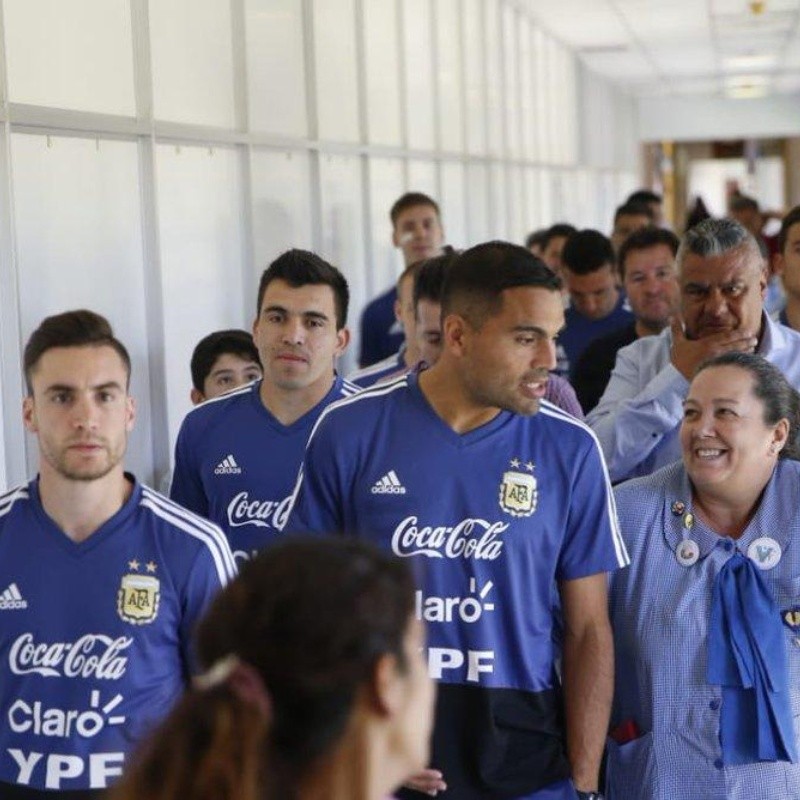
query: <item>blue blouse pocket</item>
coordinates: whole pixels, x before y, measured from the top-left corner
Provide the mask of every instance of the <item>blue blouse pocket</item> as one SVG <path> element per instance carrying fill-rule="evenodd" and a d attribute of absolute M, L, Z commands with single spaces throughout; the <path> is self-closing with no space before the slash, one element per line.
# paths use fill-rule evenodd
<path fill-rule="evenodd" d="M 611 739 L 607 740 L 608 751 L 606 785 L 606 793 L 608 800 L 628 800 L 656 796 L 658 791 L 653 746 L 653 734 L 650 732 L 621 745 Z"/>

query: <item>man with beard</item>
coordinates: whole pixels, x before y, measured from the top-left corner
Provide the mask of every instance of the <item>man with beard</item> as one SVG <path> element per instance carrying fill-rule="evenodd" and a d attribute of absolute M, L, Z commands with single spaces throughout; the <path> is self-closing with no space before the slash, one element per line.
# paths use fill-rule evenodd
<path fill-rule="evenodd" d="M 411 561 L 418 574 L 417 615 L 428 623 L 427 657 L 430 675 L 440 683 L 431 770 L 414 778 L 413 790 L 435 792 L 444 788 L 461 800 L 501 797 L 525 800 L 575 800 L 595 796 L 611 698 L 612 646 L 606 608 L 606 573 L 628 563 L 619 536 L 603 460 L 590 429 L 543 399 L 550 370 L 555 366 L 555 339 L 564 321 L 558 278 L 525 248 L 494 241 L 462 252 L 449 270 L 442 293 L 442 353 L 433 367 L 363 391 L 325 411 L 309 441 L 286 530 L 359 535 Z M 554 676 L 553 609 L 557 590 L 563 614 L 563 721 L 561 688 Z"/>
<path fill-rule="evenodd" d="M 23 354 L 27 393 L 23 403 L 24 425 L 38 439 L 39 476 L 0 497 L 0 751 L 0 795 L 6 800 L 95 798 L 121 773 L 127 755 L 138 739 L 166 714 L 184 689 L 191 671 L 190 634 L 212 595 L 236 573 L 233 558 L 222 531 L 139 483 L 121 464 L 136 412 L 129 393 L 130 357 L 104 318 L 84 309 L 47 317 L 30 337 Z"/>

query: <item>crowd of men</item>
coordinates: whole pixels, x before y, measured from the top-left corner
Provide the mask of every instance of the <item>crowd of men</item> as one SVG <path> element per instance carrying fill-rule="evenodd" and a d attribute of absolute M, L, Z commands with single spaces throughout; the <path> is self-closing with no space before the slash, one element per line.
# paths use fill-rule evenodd
<path fill-rule="evenodd" d="M 747 227 L 731 218 L 706 221 L 679 238 L 664 226 L 658 194 L 638 191 L 616 210 L 610 236 L 560 223 L 530 236 L 525 246 L 491 241 L 458 253 L 447 247 L 439 206 L 426 194 L 407 193 L 391 208 L 392 239 L 406 263 L 396 285 L 367 306 L 361 318 L 360 369 L 347 379 L 336 372 L 337 358 L 348 348 L 348 285 L 340 270 L 308 250 L 289 250 L 267 267 L 256 291 L 252 332 L 214 331 L 197 345 L 191 361 L 192 403 L 178 435 L 169 499 L 146 487 L 122 468 L 126 442 L 135 420 L 128 353 L 105 319 L 85 309 L 50 316 L 32 333 L 25 350 L 24 426 L 38 439 L 40 473 L 0 499 L 0 798 L 96 798 L 120 775 L 131 747 L 172 705 L 192 673 L 191 630 L 213 594 L 262 549 L 295 531 L 363 537 L 412 562 L 419 581 L 416 614 L 426 622 L 428 671 L 439 685 L 430 771 L 408 778 L 407 797 L 444 790 L 461 799 L 572 800 L 597 796 L 613 686 L 612 638 L 606 603 L 606 575 L 629 562 L 614 511 L 611 483 L 650 473 L 679 457 L 677 433 L 689 380 L 700 363 L 723 351 L 759 352 L 800 386 L 800 206 L 785 215 L 771 255 Z M 779 276 L 786 302 L 772 316 L 763 307 L 772 275 Z"/>

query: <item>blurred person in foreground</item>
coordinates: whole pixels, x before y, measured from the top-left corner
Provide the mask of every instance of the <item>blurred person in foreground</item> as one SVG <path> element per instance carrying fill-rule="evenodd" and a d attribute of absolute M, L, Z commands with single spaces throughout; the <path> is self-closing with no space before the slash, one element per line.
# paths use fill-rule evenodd
<path fill-rule="evenodd" d="M 406 563 L 382 554 L 372 546 L 351 540 L 313 540 L 299 538 L 276 545 L 247 564 L 240 578 L 218 597 L 198 629 L 198 656 L 207 670 L 141 751 L 112 800 L 308 800 L 312 798 L 382 800 L 412 772 L 421 770 L 428 756 L 434 693 L 422 656 L 423 626 L 414 616 L 415 587 Z"/>
<path fill-rule="evenodd" d="M 797 587 L 800 579 L 800 549 L 793 545 L 800 535 L 800 448 L 798 444 L 800 397 L 777 368 L 758 355 L 730 351 L 702 364 L 687 390 L 680 433 L 682 460 L 616 488 L 616 504 L 631 560 L 630 569 L 612 574 L 610 604 L 616 655 L 616 685 L 608 763 L 608 798 L 651 800 L 781 800 L 800 797 L 796 718 L 800 710 L 800 627 Z"/>

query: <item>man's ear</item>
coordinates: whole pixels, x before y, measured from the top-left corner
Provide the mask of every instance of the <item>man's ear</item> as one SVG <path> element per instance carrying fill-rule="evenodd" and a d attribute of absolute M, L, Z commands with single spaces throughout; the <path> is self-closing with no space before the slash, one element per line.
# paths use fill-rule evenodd
<path fill-rule="evenodd" d="M 349 330 L 346 326 L 337 331 L 337 345 L 334 353 L 334 357 L 339 357 L 346 351 L 351 339 L 351 335 Z"/>
<path fill-rule="evenodd" d="M 38 429 L 35 410 L 34 401 L 32 396 L 28 395 L 23 400 L 23 422 L 26 429 L 31 433 L 37 433 Z"/>
<path fill-rule="evenodd" d="M 190 399 L 193 405 L 198 405 L 205 401 L 206 397 L 202 392 L 193 387 L 190 392 Z"/>
<path fill-rule="evenodd" d="M 469 324 L 464 317 L 458 314 L 451 313 L 444 318 L 442 326 L 442 341 L 443 347 L 449 349 L 457 355 L 461 355 L 465 352 L 466 342 L 470 328 Z"/>

